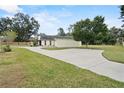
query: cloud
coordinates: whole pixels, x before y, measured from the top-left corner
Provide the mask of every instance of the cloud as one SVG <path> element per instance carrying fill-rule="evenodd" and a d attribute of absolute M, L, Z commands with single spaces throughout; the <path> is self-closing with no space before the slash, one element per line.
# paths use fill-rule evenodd
<path fill-rule="evenodd" d="M 40 25 L 40 27 L 39 32 L 47 34 L 56 34 L 58 26 L 60 26 L 58 25 L 62 23 L 61 22 L 58 18 L 53 15 L 51 15 L 47 12 L 40 12 L 42 13 L 37 13 L 33 14 L 34 17 L 37 21 L 38 19 L 38 21 Z"/>
<path fill-rule="evenodd" d="M 54 14 L 58 16 L 56 17 L 62 18 L 67 17 L 71 17 L 72 15 L 72 13 L 68 12 L 60 12 L 62 13 L 58 13 Z"/>
<path fill-rule="evenodd" d="M 49 12 L 46 10 L 43 11 L 38 13 L 33 14 L 33 16 L 34 16 L 37 21 L 38 19 L 39 24 L 40 22 L 40 27 L 39 32 L 51 35 L 53 35 L 57 34 L 57 30 L 59 27 L 63 27 L 66 31 L 66 28 L 68 24 L 62 22 L 65 22 L 62 20 L 65 20 L 72 16 L 72 13 L 67 10 L 66 8 L 62 8 L 62 10 L 60 11 L 53 12 Z"/>
<path fill-rule="evenodd" d="M 114 18 L 110 18 L 112 19 L 108 18 L 110 19 L 106 18 L 105 22 L 108 26 L 108 28 L 110 28 L 114 26 L 118 27 L 119 29 L 121 27 L 123 23 L 122 22 L 120 19 Z"/>
<path fill-rule="evenodd" d="M 18 5 L 0 5 L 0 9 L 7 12 L 8 13 L 16 13 L 22 11 L 22 7 L 21 9 Z"/>

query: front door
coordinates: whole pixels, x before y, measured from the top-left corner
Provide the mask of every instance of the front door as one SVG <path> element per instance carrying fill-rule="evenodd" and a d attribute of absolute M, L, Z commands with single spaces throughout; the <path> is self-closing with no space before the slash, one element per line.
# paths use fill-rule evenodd
<path fill-rule="evenodd" d="M 41 41 L 40 39 L 39 44 L 41 47 Z"/>

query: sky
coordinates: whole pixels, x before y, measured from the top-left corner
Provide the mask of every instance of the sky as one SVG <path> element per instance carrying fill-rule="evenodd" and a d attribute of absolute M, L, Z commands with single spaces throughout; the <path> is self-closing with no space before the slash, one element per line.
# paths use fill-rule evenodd
<path fill-rule="evenodd" d="M 56 5 L 16 5 L 10 6 L 0 5 L 0 17 L 5 17 L 10 16 L 8 17 L 13 17 L 13 15 L 19 12 L 21 12 L 27 14 L 32 17 L 33 17 L 38 21 L 40 25 L 40 29 L 39 29 L 38 33 L 44 33 L 48 35 L 53 35 L 57 34 L 57 29 L 60 27 L 64 28 L 64 31 L 67 32 L 68 32 L 68 29 L 69 25 L 73 24 L 82 19 L 90 18 L 91 20 L 96 16 L 101 16 L 105 17 L 105 22 L 108 26 L 108 28 L 110 28 L 114 26 L 119 27 L 121 27 L 122 23 L 120 19 L 120 11 L 119 6 L 115 5 L 81 5 L 62 5 L 64 6 Z"/>

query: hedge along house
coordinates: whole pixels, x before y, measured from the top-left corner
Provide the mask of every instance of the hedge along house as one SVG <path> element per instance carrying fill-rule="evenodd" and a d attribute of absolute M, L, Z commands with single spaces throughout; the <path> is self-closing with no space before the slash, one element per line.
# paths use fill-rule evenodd
<path fill-rule="evenodd" d="M 44 47 L 77 47 L 81 46 L 81 42 L 79 41 L 75 41 L 72 36 L 51 36 L 45 35 L 42 35 L 38 36 L 38 45 Z"/>

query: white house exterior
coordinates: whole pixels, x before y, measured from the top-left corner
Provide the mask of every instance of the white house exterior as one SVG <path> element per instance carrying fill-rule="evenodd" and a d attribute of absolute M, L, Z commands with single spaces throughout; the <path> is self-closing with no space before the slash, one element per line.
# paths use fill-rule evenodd
<path fill-rule="evenodd" d="M 68 36 L 41 36 L 39 37 L 38 38 L 38 45 L 44 47 L 77 47 L 81 46 L 81 42 L 79 41 L 75 41 L 72 37 Z"/>
<path fill-rule="evenodd" d="M 64 39 L 55 38 L 55 46 L 58 47 L 77 47 L 81 46 L 81 42 L 80 41 L 76 41 L 72 39 L 66 39 L 62 38 Z"/>
<path fill-rule="evenodd" d="M 122 42 L 123 44 L 124 47 L 124 41 Z"/>

